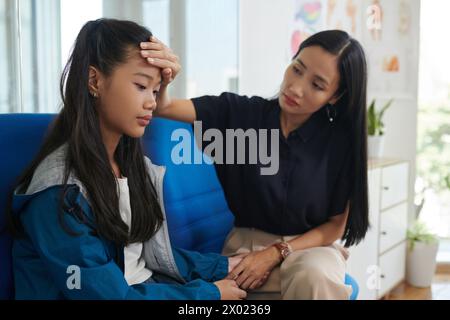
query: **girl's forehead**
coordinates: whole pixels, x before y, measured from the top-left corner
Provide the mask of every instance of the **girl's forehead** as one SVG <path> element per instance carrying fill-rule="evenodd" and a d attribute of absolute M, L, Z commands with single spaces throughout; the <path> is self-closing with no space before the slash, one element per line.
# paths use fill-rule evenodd
<path fill-rule="evenodd" d="M 125 73 L 133 75 L 143 76 L 148 78 L 153 81 L 160 82 L 161 80 L 161 69 L 154 66 L 148 64 L 147 61 L 139 55 L 133 55 L 128 58 L 126 62 L 118 67 Z"/>

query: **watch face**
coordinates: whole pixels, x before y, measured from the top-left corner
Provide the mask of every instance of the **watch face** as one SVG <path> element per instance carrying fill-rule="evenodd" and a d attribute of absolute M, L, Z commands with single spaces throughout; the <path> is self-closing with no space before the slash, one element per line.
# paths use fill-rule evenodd
<path fill-rule="evenodd" d="M 284 260 L 291 252 L 290 248 L 287 244 L 283 243 L 278 243 L 275 245 L 279 250 L 280 254 Z"/>

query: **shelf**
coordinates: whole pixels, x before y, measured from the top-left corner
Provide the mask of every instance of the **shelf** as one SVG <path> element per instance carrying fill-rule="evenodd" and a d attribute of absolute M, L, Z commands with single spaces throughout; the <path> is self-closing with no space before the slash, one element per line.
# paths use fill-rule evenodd
<path fill-rule="evenodd" d="M 405 162 L 406 162 L 406 160 L 393 158 L 370 158 L 368 161 L 368 169 L 371 169 L 380 168 Z"/>

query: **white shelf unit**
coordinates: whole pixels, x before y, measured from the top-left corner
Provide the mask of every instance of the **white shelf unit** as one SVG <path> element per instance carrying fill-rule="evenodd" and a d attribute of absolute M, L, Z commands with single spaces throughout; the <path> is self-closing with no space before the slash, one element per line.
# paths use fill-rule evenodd
<path fill-rule="evenodd" d="M 405 279 L 406 236 L 408 213 L 408 188 L 409 166 L 408 161 L 381 159 L 376 159 L 369 162 L 368 178 L 369 182 L 369 218 L 371 226 L 364 240 L 356 246 L 350 248 L 347 272 L 355 278 L 360 288 L 358 299 L 365 300 L 373 300 L 381 298 Z"/>

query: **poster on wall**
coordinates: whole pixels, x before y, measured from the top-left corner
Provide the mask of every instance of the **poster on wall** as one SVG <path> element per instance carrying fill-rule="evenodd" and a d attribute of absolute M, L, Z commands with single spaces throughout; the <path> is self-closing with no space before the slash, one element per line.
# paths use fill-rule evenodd
<path fill-rule="evenodd" d="M 326 29 L 334 29 L 343 30 L 350 34 L 353 37 L 359 40 L 362 34 L 361 11 L 361 0 L 325 0 L 326 18 Z"/>
<path fill-rule="evenodd" d="M 412 8 L 415 0 L 292 0 L 294 4 L 288 45 L 289 57 L 293 57 L 297 51 L 300 44 L 311 35 L 317 32 L 328 29 L 335 29 L 344 30 L 361 42 L 366 52 L 369 69 L 369 94 L 381 98 L 411 98 L 414 93 L 414 87 L 410 80 L 414 78 L 410 66 L 413 65 L 414 41 L 411 27 L 413 16 Z"/>
<path fill-rule="evenodd" d="M 361 9 L 360 1 L 356 0 L 294 0 L 294 7 L 291 26 L 291 31 L 289 35 L 289 51 L 290 57 L 294 56 L 297 51 L 300 44 L 311 35 L 317 32 L 328 29 L 337 29 L 346 31 L 355 38 L 360 39 L 362 34 Z"/>
<path fill-rule="evenodd" d="M 317 32 L 324 30 L 325 24 L 323 0 L 294 0 L 293 19 L 291 23 L 291 31 L 289 35 L 289 56 L 293 57 L 296 53 L 301 43 L 311 35 Z"/>
<path fill-rule="evenodd" d="M 415 71 L 409 66 L 413 65 L 413 58 L 412 54 L 414 51 L 411 24 L 412 26 L 412 4 L 410 0 L 365 0 L 366 6 L 366 26 L 363 33 L 363 43 L 367 55 L 369 68 L 369 93 L 374 96 L 388 99 L 393 98 L 401 99 L 406 98 L 411 98 L 414 93 L 414 88 L 410 79 L 414 78 L 412 73 Z"/>

